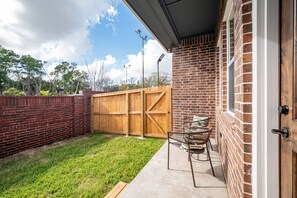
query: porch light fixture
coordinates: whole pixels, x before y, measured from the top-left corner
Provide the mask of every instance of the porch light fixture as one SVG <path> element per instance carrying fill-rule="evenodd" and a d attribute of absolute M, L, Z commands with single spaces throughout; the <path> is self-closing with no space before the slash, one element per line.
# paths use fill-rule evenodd
<path fill-rule="evenodd" d="M 157 76 L 158 80 L 157 78 L 158 86 L 159 88 L 159 64 L 165 56 L 165 55 L 166 54 L 162 53 L 157 62 Z"/>
<path fill-rule="evenodd" d="M 127 83 L 127 72 L 128 68 L 132 67 L 130 66 L 132 65 L 124 65 L 124 67 L 126 70 L 126 85 Z"/>
<path fill-rule="evenodd" d="M 144 88 L 144 41 L 146 41 L 147 37 L 148 36 L 142 36 L 141 31 L 142 30 L 138 29 L 134 32 L 136 32 L 142 40 L 142 88 Z"/>

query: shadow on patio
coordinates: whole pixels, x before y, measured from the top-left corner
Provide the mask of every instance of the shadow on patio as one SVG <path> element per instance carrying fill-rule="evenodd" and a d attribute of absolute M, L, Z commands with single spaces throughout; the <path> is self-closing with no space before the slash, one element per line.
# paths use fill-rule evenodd
<path fill-rule="evenodd" d="M 193 163 L 195 174 L 196 183 L 198 187 L 194 189 L 190 168 L 190 164 L 187 158 L 187 153 L 176 146 L 171 146 L 170 159 L 170 170 L 167 170 L 167 142 L 155 155 L 136 177 L 120 195 L 121 198 L 146 197 L 180 197 L 216 197 L 220 196 L 221 198 L 228 197 L 227 189 L 226 186 L 218 153 L 215 151 L 211 151 L 210 153 L 212 160 L 216 177 L 212 176 L 210 165 L 208 161 L 201 161 L 193 160 Z M 206 157 L 204 154 L 200 154 L 200 160 Z M 196 155 L 192 157 L 196 157 Z"/>

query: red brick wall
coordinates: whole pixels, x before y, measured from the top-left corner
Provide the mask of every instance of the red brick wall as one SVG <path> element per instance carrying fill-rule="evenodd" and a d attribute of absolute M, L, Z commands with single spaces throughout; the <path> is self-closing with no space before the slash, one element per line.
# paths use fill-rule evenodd
<path fill-rule="evenodd" d="M 182 121 L 184 117 L 199 114 L 206 114 L 212 117 L 210 124 L 211 127 L 215 128 L 215 57 L 215 41 L 214 34 L 207 34 L 185 39 L 181 43 L 181 45 L 172 49 L 173 54 L 172 58 L 173 69 L 172 67 L 173 103 L 173 127 L 174 131 L 182 131 Z"/>
<path fill-rule="evenodd" d="M 234 74 L 235 82 L 235 112 L 233 117 L 227 112 L 227 51 L 226 22 L 221 22 L 218 36 L 220 37 L 218 45 L 223 47 L 223 70 L 221 75 L 223 82 L 222 88 L 223 90 L 223 103 L 222 108 L 217 106 L 216 110 L 219 150 L 228 189 L 230 197 L 252 197 L 251 184 L 251 172 L 252 158 L 251 154 L 252 146 L 251 142 L 252 124 L 252 40 L 252 5 L 251 0 L 233 0 L 235 39 L 235 53 L 234 58 L 235 62 L 234 66 L 235 70 Z M 218 92 L 219 88 L 217 84 L 216 94 L 218 99 L 220 93 Z M 219 62 L 217 62 L 216 70 L 219 70 Z"/>
<path fill-rule="evenodd" d="M 183 40 L 180 46 L 173 48 L 173 126 L 175 131 L 180 131 L 182 126 L 182 117 L 199 113 L 208 113 L 217 120 L 211 122 L 212 128 L 216 127 L 216 131 L 219 151 L 229 194 L 231 198 L 246 197 L 252 197 L 251 175 L 252 159 L 252 85 L 252 0 L 233 0 L 234 18 L 233 24 L 234 26 L 234 82 L 235 102 L 234 115 L 227 113 L 227 93 L 228 89 L 227 62 L 227 41 L 226 22 L 223 22 L 223 14 L 225 10 L 226 0 L 222 0 L 220 4 L 219 16 L 215 43 L 208 34 Z M 222 71 L 220 71 L 220 51 L 222 54 Z M 221 92 L 222 103 L 219 101 Z"/>
<path fill-rule="evenodd" d="M 0 158 L 28 149 L 41 146 L 72 137 L 83 134 L 90 131 L 91 121 L 91 92 L 88 92 L 83 96 L 39 97 L 35 96 L 13 97 L 0 97 Z"/>

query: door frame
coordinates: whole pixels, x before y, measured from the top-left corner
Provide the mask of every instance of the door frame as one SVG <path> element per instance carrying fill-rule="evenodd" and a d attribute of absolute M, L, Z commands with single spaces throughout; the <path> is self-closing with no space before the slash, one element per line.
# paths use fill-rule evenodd
<path fill-rule="evenodd" d="M 279 12 L 280 9 L 279 0 L 262 0 L 264 1 L 253 0 L 252 4 L 253 32 L 253 102 L 252 106 L 253 112 L 253 124 L 252 147 L 252 187 L 253 197 L 261 197 L 265 198 L 272 197 L 278 197 L 280 192 L 279 186 L 280 184 L 279 170 L 280 166 L 279 159 L 279 137 L 273 134 L 269 131 L 273 128 L 279 128 L 279 115 L 277 109 L 279 105 L 280 91 L 279 83 L 280 85 L 280 45 L 279 41 L 280 35 L 279 30 L 280 26 L 279 23 L 280 19 Z"/>

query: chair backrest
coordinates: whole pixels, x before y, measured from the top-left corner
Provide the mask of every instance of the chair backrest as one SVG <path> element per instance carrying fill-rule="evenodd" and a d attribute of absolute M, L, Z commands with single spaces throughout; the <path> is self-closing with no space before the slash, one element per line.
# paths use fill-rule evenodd
<path fill-rule="evenodd" d="M 206 127 L 198 127 L 192 128 L 193 127 L 189 128 L 187 132 L 185 133 L 184 134 L 184 139 L 186 143 L 190 144 L 201 145 L 205 144 L 209 141 L 210 135 L 212 131 L 212 128 Z"/>

